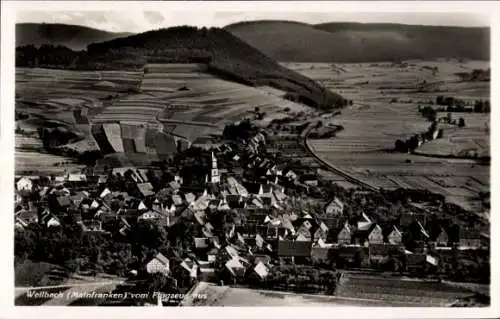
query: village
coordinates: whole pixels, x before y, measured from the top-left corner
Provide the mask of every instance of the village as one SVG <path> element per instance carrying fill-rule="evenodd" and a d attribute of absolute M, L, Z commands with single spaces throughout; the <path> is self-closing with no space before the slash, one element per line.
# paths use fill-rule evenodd
<path fill-rule="evenodd" d="M 128 278 L 132 284 L 145 276 L 152 276 L 163 283 L 158 288 L 171 287 L 166 292 L 187 292 L 197 282 L 204 281 L 218 284 L 262 288 L 276 290 L 333 294 L 342 280 L 341 271 L 364 271 L 388 273 L 398 276 L 483 282 L 489 280 L 489 234 L 470 227 L 463 221 L 446 220 L 440 213 L 446 205 L 425 194 L 414 200 L 411 192 L 380 195 L 374 191 L 362 189 L 345 190 L 323 179 L 318 169 L 290 165 L 266 151 L 266 133 L 261 132 L 239 142 L 229 141 L 207 149 L 191 148 L 168 163 L 160 163 L 154 168 L 122 167 L 104 168 L 101 175 L 94 170 L 60 176 L 17 176 L 15 197 L 16 258 L 38 260 L 61 264 L 75 272 L 108 273 Z M 33 244 L 33 232 L 39 237 L 48 236 L 50 240 Z M 89 252 L 86 246 L 101 245 L 97 252 Z M 56 251 L 59 246 L 72 245 L 62 252 Z"/>

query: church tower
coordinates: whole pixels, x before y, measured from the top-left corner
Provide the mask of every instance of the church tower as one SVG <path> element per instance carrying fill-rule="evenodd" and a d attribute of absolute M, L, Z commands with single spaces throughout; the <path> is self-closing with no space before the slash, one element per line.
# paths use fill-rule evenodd
<path fill-rule="evenodd" d="M 211 177 L 210 181 L 213 183 L 220 183 L 220 177 L 217 165 L 217 160 L 213 152 L 212 153 L 212 164 L 211 173 Z"/>

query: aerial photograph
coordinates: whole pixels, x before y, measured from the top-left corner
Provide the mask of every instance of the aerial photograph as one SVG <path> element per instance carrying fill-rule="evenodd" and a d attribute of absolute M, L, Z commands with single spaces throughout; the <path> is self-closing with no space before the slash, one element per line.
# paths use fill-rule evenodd
<path fill-rule="evenodd" d="M 490 307 L 490 20 L 474 14 L 440 13 L 288 12 L 283 6 L 283 12 L 197 12 L 141 11 L 21 11 L 17 13 L 15 28 L 15 104 L 14 253 L 14 302 L 16 306 L 295 307 Z"/>

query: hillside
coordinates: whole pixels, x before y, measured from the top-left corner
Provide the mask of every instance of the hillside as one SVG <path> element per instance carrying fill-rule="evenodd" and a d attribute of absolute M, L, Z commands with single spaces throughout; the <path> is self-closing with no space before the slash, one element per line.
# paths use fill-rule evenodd
<path fill-rule="evenodd" d="M 88 46 L 86 51 L 76 52 L 63 47 L 47 46 L 42 46 L 38 49 L 31 46 L 18 47 L 16 51 L 16 66 L 29 67 L 41 67 L 83 69 L 116 69 L 121 70 L 130 68 L 141 69 L 146 62 L 191 63 L 202 63 L 208 65 L 207 72 L 214 74 L 225 79 L 253 86 L 268 85 L 286 92 L 286 97 L 292 101 L 301 102 L 310 106 L 326 109 L 345 106 L 346 102 L 341 96 L 326 90 L 315 82 L 303 75 L 285 68 L 272 59 L 223 29 L 215 28 L 209 29 L 183 26 L 151 31 L 98 43 L 93 43 Z"/>
<path fill-rule="evenodd" d="M 227 25 L 225 29 L 249 44 L 276 60 L 281 61 L 310 62 L 369 62 L 417 59 L 428 60 L 440 58 L 457 58 L 477 60 L 489 60 L 490 34 L 489 28 L 452 27 L 393 24 L 330 23 L 315 25 L 286 21 L 253 21 Z"/>
<path fill-rule="evenodd" d="M 95 42 L 107 41 L 118 37 L 130 35 L 127 33 L 114 33 L 91 28 L 82 26 L 61 24 L 31 23 L 18 23 L 16 26 L 16 46 L 29 45 L 39 46 L 43 44 L 62 45 L 74 50 L 80 50 L 85 49 L 88 44 Z"/>

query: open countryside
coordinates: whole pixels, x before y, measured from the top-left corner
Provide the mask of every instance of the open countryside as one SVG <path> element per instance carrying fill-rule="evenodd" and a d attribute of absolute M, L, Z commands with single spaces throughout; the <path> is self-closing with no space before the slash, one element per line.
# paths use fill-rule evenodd
<path fill-rule="evenodd" d="M 433 61 L 427 62 L 409 61 L 401 65 L 390 63 L 348 64 L 314 64 L 286 63 L 286 65 L 318 81 L 328 87 L 335 88 L 345 96 L 356 101 L 354 105 L 343 110 L 341 114 L 327 121 L 345 127 L 334 138 L 317 140 L 309 139 L 311 149 L 322 158 L 352 175 L 375 187 L 386 189 L 408 188 L 427 189 L 445 196 L 451 201 L 469 209 L 478 207 L 478 194 L 489 189 L 489 166 L 476 164 L 474 159 L 461 158 L 465 151 L 472 149 L 489 157 L 489 113 L 452 113 L 455 118 L 464 117 L 466 125 L 465 129 L 443 124 L 444 138 L 425 143 L 413 154 L 395 154 L 391 152 L 397 139 L 407 138 L 413 135 L 427 130 L 429 123 L 418 111 L 419 105 L 424 106 L 435 100 L 437 95 L 446 95 L 455 96 L 472 101 L 487 98 L 489 93 L 489 82 L 464 83 L 454 74 L 460 70 L 472 70 L 479 67 L 487 68 L 488 64 L 484 62 Z M 420 86 L 431 86 L 432 91 L 422 90 Z M 446 117 L 447 112 L 440 112 L 437 117 Z"/>
<path fill-rule="evenodd" d="M 15 159 L 15 192 L 14 203 L 15 305 L 46 306 L 266 306 L 486 307 L 490 305 L 490 73 L 488 28 L 415 26 L 395 24 L 317 23 L 273 21 L 238 22 L 222 27 L 173 26 L 142 32 L 110 32 L 77 25 L 21 23 L 16 24 Z M 447 38 L 436 44 L 436 34 Z"/>

